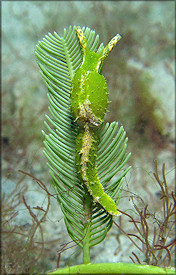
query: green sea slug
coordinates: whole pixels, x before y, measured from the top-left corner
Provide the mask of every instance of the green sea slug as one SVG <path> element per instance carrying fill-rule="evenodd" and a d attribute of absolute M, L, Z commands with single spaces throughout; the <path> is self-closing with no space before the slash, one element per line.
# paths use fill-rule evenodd
<path fill-rule="evenodd" d="M 97 156 L 97 148 L 99 141 L 97 130 L 99 126 L 103 123 L 108 104 L 108 89 L 106 81 L 102 73 L 103 62 L 113 48 L 121 38 L 120 34 L 116 35 L 101 52 L 96 53 L 89 50 L 88 44 L 81 27 L 76 27 L 76 32 L 83 51 L 83 59 L 80 67 L 75 74 L 72 82 L 71 103 L 72 114 L 79 128 L 79 133 L 76 139 L 76 164 L 78 172 L 83 182 L 86 186 L 89 192 L 93 197 L 94 201 L 100 204 L 109 214 L 117 216 L 120 214 L 114 201 L 110 196 L 106 194 L 97 174 L 96 162 Z"/>

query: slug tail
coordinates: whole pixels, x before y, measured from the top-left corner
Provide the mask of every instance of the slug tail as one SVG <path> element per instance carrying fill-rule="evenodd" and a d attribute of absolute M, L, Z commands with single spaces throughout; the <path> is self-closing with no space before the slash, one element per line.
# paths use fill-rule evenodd
<path fill-rule="evenodd" d="M 76 143 L 76 156 L 77 160 L 76 161 L 81 178 L 86 186 L 90 194 L 92 195 L 95 202 L 100 204 L 108 213 L 112 215 L 119 216 L 120 214 L 117 209 L 117 207 L 115 203 L 111 197 L 106 194 L 102 185 L 100 182 L 97 174 L 96 163 L 97 154 L 96 153 L 97 149 L 96 149 L 99 141 L 97 135 L 89 126 L 87 122 L 84 128 L 84 131 L 78 135 Z"/>

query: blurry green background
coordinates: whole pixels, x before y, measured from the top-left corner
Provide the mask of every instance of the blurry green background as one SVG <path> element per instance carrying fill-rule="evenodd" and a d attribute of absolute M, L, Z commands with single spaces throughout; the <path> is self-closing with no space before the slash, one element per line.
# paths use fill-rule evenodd
<path fill-rule="evenodd" d="M 129 138 L 128 149 L 133 154 L 130 161 L 134 168 L 129 181 L 135 190 L 140 189 L 142 179 L 145 186 L 145 177 L 143 173 L 137 174 L 136 170 L 151 172 L 153 168 L 153 160 L 157 158 L 160 163 L 166 162 L 168 169 L 172 172 L 174 164 L 174 64 L 174 1 L 168 1 L 40 1 L 2 1 L 2 128 L 3 162 L 2 166 L 3 178 L 3 192 L 11 198 L 13 189 L 17 183 L 23 185 L 29 184 L 34 189 L 35 183 L 22 177 L 18 170 L 19 169 L 29 172 L 44 181 L 49 186 L 50 179 L 46 165 L 46 161 L 42 153 L 43 139 L 41 131 L 44 127 L 43 123 L 45 113 L 48 113 L 48 100 L 46 95 L 47 91 L 40 76 L 34 53 L 37 42 L 43 38 L 45 34 L 56 31 L 61 37 L 64 29 L 72 25 L 87 26 L 95 30 L 100 37 L 100 42 L 106 43 L 119 32 L 123 38 L 108 57 L 104 65 L 103 72 L 108 84 L 111 103 L 106 118 L 109 122 L 116 120 L 123 125 Z M 55 267 L 56 263 L 56 251 L 62 240 L 53 249 L 49 248 L 48 264 L 42 262 L 39 271 Z M 106 250 L 102 257 L 100 251 L 94 254 L 95 260 L 98 253 L 101 257 L 96 261 L 111 261 L 112 257 Z M 55 212 L 57 221 L 61 218 L 63 214 Z M 52 231 L 57 230 L 58 225 L 56 220 Z M 6 208 L 11 207 L 11 203 L 7 206 L 7 198 L 4 202 Z M 36 206 L 40 203 L 34 199 L 32 203 Z M 30 266 L 33 259 L 34 252 L 32 252 L 31 261 L 27 264 Z M 21 263 L 21 270 L 25 269 Z M 171 183 L 174 178 L 171 174 Z M 5 246 L 10 247 L 7 241 Z M 21 220 L 22 225 L 27 224 Z M 79 262 L 76 257 L 75 263 Z M 61 265 L 65 264 L 64 259 Z"/>

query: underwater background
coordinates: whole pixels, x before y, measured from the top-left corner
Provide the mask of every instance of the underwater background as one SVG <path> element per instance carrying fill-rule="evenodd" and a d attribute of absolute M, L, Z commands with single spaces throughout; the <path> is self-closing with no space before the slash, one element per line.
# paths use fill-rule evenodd
<path fill-rule="evenodd" d="M 89 27 L 99 33 L 100 41 L 105 45 L 118 33 L 122 34 L 122 39 L 109 56 L 104 64 L 103 72 L 109 88 L 109 112 L 106 116 L 105 120 L 110 122 L 117 121 L 124 127 L 128 137 L 128 151 L 132 153 L 129 164 L 133 166 L 125 180 L 122 196 L 119 207 L 124 211 L 138 215 L 134 208 L 134 198 L 141 208 L 144 201 L 152 214 L 151 224 L 159 222 L 162 208 L 159 188 L 153 175 L 157 160 L 159 174 L 163 177 L 162 166 L 165 162 L 167 184 L 170 196 L 174 188 L 175 165 L 174 161 L 175 127 L 175 88 L 174 83 L 175 69 L 175 26 L 174 11 L 175 3 L 170 1 L 35 1 L 2 1 L 2 7 L 2 181 L 2 258 L 3 274 L 41 273 L 56 268 L 58 260 L 57 252 L 63 244 L 70 241 L 64 222 L 62 213 L 56 200 L 51 197 L 49 202 L 46 194 L 37 183 L 35 179 L 19 171 L 25 171 L 42 182 L 52 194 L 51 181 L 43 152 L 43 136 L 41 132 L 44 127 L 45 114 L 48 114 L 48 105 L 47 90 L 41 78 L 34 54 L 36 44 L 49 32 L 56 32 L 62 37 L 64 28 L 75 25 Z M 131 262 L 131 256 L 143 263 L 147 262 L 146 255 L 137 249 L 134 245 L 117 227 L 113 227 L 104 241 L 92 249 L 91 260 L 96 263 L 107 262 Z M 78 247 L 74 247 L 63 252 L 60 259 L 59 266 L 78 264 L 82 262 L 82 255 Z M 134 227 L 127 218 L 122 215 L 118 222 L 125 232 L 134 232 Z M 172 225 L 168 230 L 168 243 L 174 239 L 174 230 Z M 174 254 L 169 264 L 174 265 Z M 44 214 L 48 204 L 49 208 L 46 217 Z M 38 227 L 36 218 L 42 222 Z M 154 238 L 151 231 L 150 238 Z"/>

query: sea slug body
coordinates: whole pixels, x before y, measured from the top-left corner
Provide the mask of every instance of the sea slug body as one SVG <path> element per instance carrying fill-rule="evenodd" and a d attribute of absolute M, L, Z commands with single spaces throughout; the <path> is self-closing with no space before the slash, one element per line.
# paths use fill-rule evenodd
<path fill-rule="evenodd" d="M 100 53 L 90 52 L 86 38 L 81 28 L 76 26 L 76 32 L 83 51 L 83 60 L 81 65 L 75 74 L 72 82 L 71 107 L 73 116 L 79 128 L 79 133 L 76 139 L 76 164 L 78 172 L 83 182 L 92 196 L 95 202 L 100 204 L 109 214 L 117 216 L 120 214 L 115 203 L 111 197 L 106 194 L 97 174 L 96 162 L 97 156 L 97 148 L 99 141 L 97 133 L 97 129 L 103 122 L 108 104 L 108 87 L 105 79 L 101 73 L 104 60 L 108 55 L 109 53 L 121 38 L 119 34 L 116 35 Z"/>

